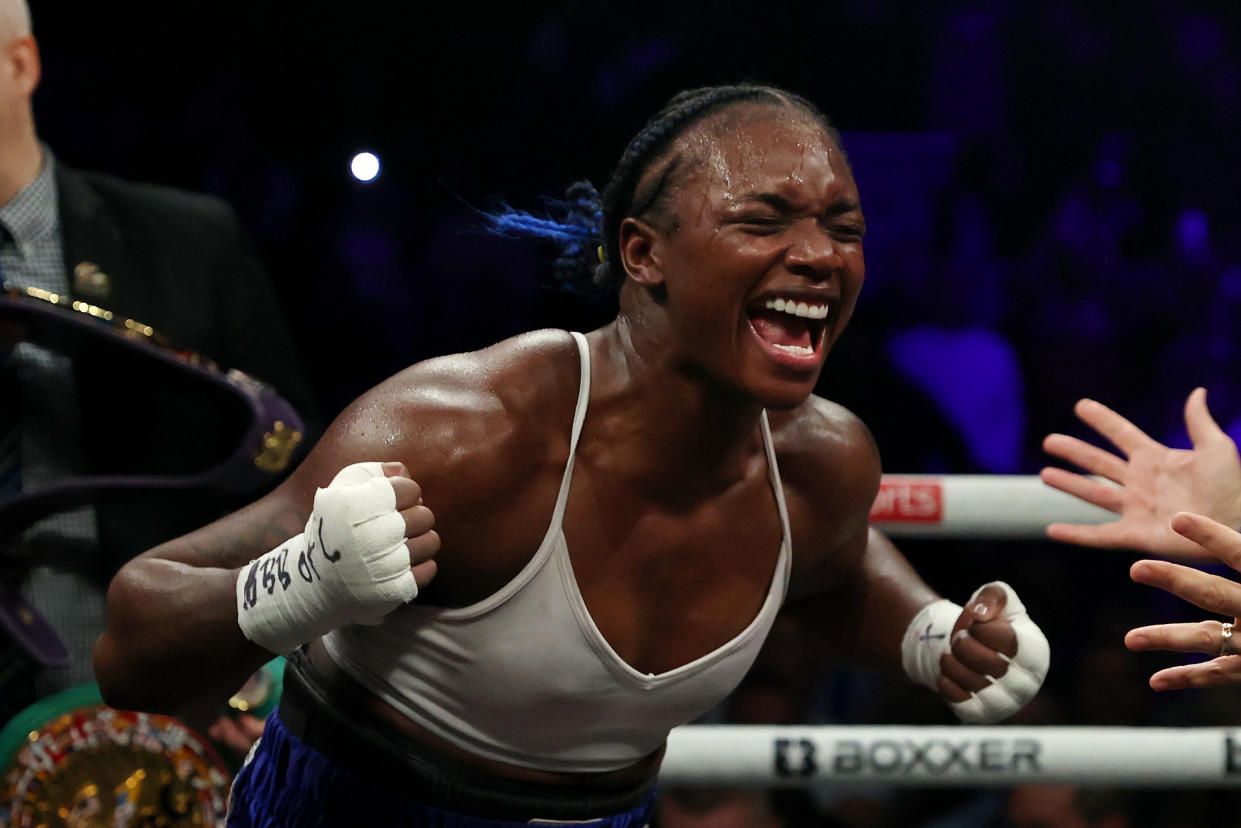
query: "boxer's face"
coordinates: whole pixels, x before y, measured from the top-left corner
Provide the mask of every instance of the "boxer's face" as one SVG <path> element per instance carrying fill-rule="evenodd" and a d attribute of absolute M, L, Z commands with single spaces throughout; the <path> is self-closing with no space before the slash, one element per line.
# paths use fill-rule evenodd
<path fill-rule="evenodd" d="M 678 350 L 717 379 L 773 408 L 787 408 L 802 403 L 813 390 L 828 351 L 848 323 L 865 276 L 862 240 L 865 229 L 857 188 L 842 152 L 818 123 L 797 109 L 778 105 L 745 103 L 726 109 L 687 131 L 677 142 L 683 162 L 668 203 L 675 224 L 652 242 L 653 271 L 665 294 L 664 305 Z"/>

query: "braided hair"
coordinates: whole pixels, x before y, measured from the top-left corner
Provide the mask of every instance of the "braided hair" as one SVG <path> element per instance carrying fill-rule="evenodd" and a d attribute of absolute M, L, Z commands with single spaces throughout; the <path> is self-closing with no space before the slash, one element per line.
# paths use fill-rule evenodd
<path fill-rule="evenodd" d="M 553 204 L 564 213 L 562 219 L 545 218 L 509 208 L 488 217 L 494 231 L 506 234 L 533 235 L 555 241 L 562 250 L 556 261 L 556 278 L 569 289 L 579 289 L 584 281 L 599 287 L 619 287 L 625 275 L 619 266 L 619 227 L 626 217 L 655 217 L 664 209 L 670 182 L 679 166 L 680 158 L 667 158 L 666 150 L 687 130 L 710 115 L 735 104 L 750 102 L 767 103 L 797 108 L 821 125 L 835 144 L 841 146 L 839 134 L 827 118 L 815 105 L 802 97 L 774 86 L 747 83 L 690 89 L 679 92 L 629 141 L 601 195 L 589 181 L 577 181 L 567 189 L 564 201 Z M 646 175 L 658 162 L 665 162 L 658 175 Z"/>

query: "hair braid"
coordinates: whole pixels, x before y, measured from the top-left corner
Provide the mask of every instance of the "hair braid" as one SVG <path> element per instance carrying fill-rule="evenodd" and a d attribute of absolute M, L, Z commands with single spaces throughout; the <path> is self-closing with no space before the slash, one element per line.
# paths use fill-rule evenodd
<path fill-rule="evenodd" d="M 551 203 L 565 217 L 561 220 L 537 216 L 505 207 L 501 213 L 487 215 L 494 233 L 532 235 L 555 241 L 562 250 L 555 263 L 556 278 L 569 289 L 575 289 L 587 278 L 598 287 L 619 285 L 624 276 L 619 267 L 619 227 L 624 218 L 646 216 L 659 209 L 677 163 L 675 159 L 639 193 L 638 188 L 647 172 L 679 135 L 712 113 L 736 103 L 754 101 L 794 107 L 814 118 L 839 147 L 841 138 L 826 116 L 810 102 L 795 94 L 773 86 L 747 83 L 706 87 L 679 91 L 627 144 L 601 196 L 589 181 L 576 182 L 567 189 L 564 200 Z"/>

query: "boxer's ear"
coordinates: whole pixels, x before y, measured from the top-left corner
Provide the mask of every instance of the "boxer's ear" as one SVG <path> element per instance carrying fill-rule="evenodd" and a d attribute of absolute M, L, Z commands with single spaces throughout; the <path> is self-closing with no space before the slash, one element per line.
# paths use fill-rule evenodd
<path fill-rule="evenodd" d="M 652 226 L 638 218 L 628 217 L 621 223 L 619 245 L 620 264 L 625 274 L 636 282 L 646 287 L 655 287 L 663 282 L 663 274 L 658 246 L 659 233 Z"/>

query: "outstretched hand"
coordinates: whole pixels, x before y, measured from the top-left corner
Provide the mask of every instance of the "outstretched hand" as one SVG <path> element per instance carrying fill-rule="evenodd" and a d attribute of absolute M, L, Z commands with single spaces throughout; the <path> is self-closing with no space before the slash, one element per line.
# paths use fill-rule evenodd
<path fill-rule="evenodd" d="M 1093 400 L 1080 400 L 1074 409 L 1078 417 L 1110 441 L 1120 451 L 1119 455 L 1063 434 L 1050 434 L 1044 441 L 1044 450 L 1110 482 L 1048 466 L 1039 476 L 1048 485 L 1120 515 L 1118 520 L 1099 525 L 1051 524 L 1046 533 L 1054 540 L 1102 548 L 1127 548 L 1192 562 L 1214 562 L 1214 554 L 1171 528 L 1170 520 L 1177 512 L 1188 511 L 1208 516 L 1230 527 L 1241 525 L 1241 464 L 1236 445 L 1211 417 L 1206 404 L 1206 389 L 1198 388 L 1191 393 L 1185 405 L 1185 419 L 1193 445 L 1191 450 L 1172 449 L 1156 441 L 1115 411 Z"/>
<path fill-rule="evenodd" d="M 1224 640 L 1224 624 L 1217 620 L 1204 620 L 1198 622 L 1165 624 L 1135 628 L 1125 636 L 1125 645 L 1135 651 L 1163 650 L 1217 656 L 1209 661 L 1160 670 L 1151 676 L 1150 685 L 1154 690 L 1163 690 L 1224 685 L 1241 685 L 1241 655 L 1232 654 L 1241 644 L 1241 628 L 1234 639 Z M 1241 583 L 1189 567 L 1164 561 L 1142 560 L 1131 565 L 1131 578 L 1136 582 L 1161 588 L 1212 613 L 1235 619 L 1241 615 Z M 1203 516 L 1189 513 L 1180 513 L 1171 520 L 1171 528 L 1209 555 L 1241 572 L 1241 533 Z"/>

